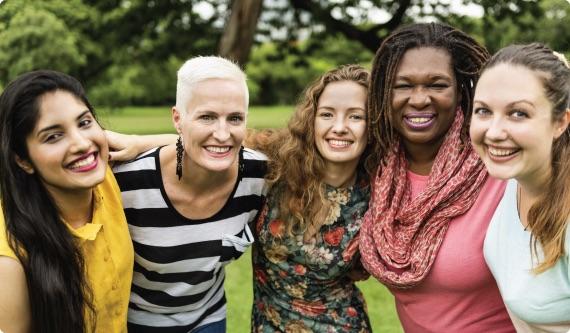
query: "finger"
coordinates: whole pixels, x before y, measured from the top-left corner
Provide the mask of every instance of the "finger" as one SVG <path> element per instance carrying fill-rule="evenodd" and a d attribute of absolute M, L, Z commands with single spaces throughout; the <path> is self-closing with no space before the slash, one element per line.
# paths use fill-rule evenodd
<path fill-rule="evenodd" d="M 129 155 L 123 150 L 119 150 L 121 151 L 110 151 L 109 154 L 109 159 L 110 161 L 119 162 L 126 161 L 130 160 Z"/>

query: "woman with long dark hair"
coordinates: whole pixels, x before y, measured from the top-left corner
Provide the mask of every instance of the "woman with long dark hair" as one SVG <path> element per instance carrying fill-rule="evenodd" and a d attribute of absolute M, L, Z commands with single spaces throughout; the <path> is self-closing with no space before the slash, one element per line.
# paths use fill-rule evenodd
<path fill-rule="evenodd" d="M 133 263 L 133 251 L 123 210 L 119 189 L 112 173 L 107 165 L 108 151 L 107 141 L 81 85 L 76 79 L 56 71 L 36 71 L 21 75 L 7 86 L 0 97 L 0 191 L 2 206 L 0 217 L 0 328 L 9 333 L 26 332 L 72 333 L 83 332 L 125 332 L 127 311 Z"/>

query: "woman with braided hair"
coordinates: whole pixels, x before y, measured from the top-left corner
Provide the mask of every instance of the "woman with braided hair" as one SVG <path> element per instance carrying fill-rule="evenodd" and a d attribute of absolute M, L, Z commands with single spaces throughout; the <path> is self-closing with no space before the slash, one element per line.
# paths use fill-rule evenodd
<path fill-rule="evenodd" d="M 447 25 L 430 23 L 405 26 L 388 36 L 377 51 L 373 65 L 368 104 L 370 117 L 369 130 L 376 141 L 374 159 L 380 163 L 372 181 L 371 201 L 361 229 L 360 250 L 364 267 L 393 292 L 401 324 L 406 332 L 514 332 L 497 286 L 483 258 L 483 242 L 489 221 L 504 191 L 505 183 L 488 176 L 483 164 L 471 146 L 467 131 L 474 90 L 479 71 L 488 58 L 488 52 L 468 35 Z"/>

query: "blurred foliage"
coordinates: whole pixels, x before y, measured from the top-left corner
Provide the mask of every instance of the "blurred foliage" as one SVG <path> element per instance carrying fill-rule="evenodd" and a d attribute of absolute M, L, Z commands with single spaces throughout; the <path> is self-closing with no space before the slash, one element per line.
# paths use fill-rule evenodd
<path fill-rule="evenodd" d="M 85 85 L 94 104 L 98 106 L 118 107 L 126 105 L 172 105 L 175 97 L 176 69 L 187 59 L 196 55 L 215 54 L 231 0 L 6 0 L 0 6 L 0 88 L 21 73 L 40 68 L 49 68 L 66 72 L 80 79 Z M 450 1 L 388 0 L 265 0 L 256 39 L 247 68 L 252 104 L 293 104 L 305 86 L 324 71 L 344 63 L 358 63 L 368 65 L 382 38 L 398 24 L 421 20 L 437 20 L 454 25 L 471 34 L 493 52 L 505 45 L 515 42 L 540 41 L 559 51 L 570 53 L 570 6 L 566 0 L 461 0 L 465 4 L 483 5 L 484 16 L 480 18 L 462 16 L 450 11 Z M 380 9 L 391 15 L 386 22 L 372 24 L 368 19 L 370 12 Z"/>
<path fill-rule="evenodd" d="M 343 36 L 339 34 L 334 35 L 318 34 L 300 43 L 293 43 L 287 47 L 281 47 L 282 43 L 267 42 L 254 47 L 246 70 L 251 98 L 251 103 L 259 105 L 290 104 L 297 100 L 307 84 L 315 79 L 324 72 L 342 64 L 359 63 L 368 67 L 373 54 L 357 42 L 348 40 Z"/>

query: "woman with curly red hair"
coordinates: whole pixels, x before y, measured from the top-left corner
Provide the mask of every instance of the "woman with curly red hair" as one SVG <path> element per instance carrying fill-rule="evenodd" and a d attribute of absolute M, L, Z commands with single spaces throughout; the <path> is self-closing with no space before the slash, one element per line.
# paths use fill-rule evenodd
<path fill-rule="evenodd" d="M 267 196 L 267 201 L 256 226 L 257 240 L 253 254 L 254 276 L 254 301 L 251 331 L 267 333 L 277 331 L 348 332 L 367 332 L 371 330 L 363 297 L 349 274 L 359 267 L 358 235 L 362 218 L 368 207 L 369 193 L 369 174 L 364 167 L 368 144 L 366 99 L 369 75 L 361 66 L 349 65 L 329 71 L 307 88 L 301 102 L 290 120 L 286 131 L 277 134 L 263 150 L 269 155 L 267 180 L 271 188 Z"/>

